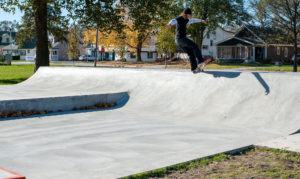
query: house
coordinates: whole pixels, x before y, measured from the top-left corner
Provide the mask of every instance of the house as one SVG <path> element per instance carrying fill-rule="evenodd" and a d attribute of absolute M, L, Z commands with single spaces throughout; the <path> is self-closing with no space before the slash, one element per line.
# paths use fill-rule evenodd
<path fill-rule="evenodd" d="M 16 32 L 4 31 L 0 31 L 0 47 L 1 51 L 3 54 L 7 54 L 16 53 L 15 44 L 15 40 Z"/>
<path fill-rule="evenodd" d="M 28 41 L 20 48 L 19 49 L 20 60 L 33 61 L 35 60 L 36 54 L 36 40 L 34 39 L 32 39 Z"/>
<path fill-rule="evenodd" d="M 293 45 L 287 42 L 283 44 L 278 41 L 278 36 L 282 36 L 282 32 L 280 30 L 272 28 L 263 28 L 255 26 L 249 25 L 243 25 L 233 36 L 226 39 L 222 41 L 216 43 L 217 47 L 217 59 L 222 62 L 242 62 L 269 61 L 275 62 L 278 61 L 285 62 L 289 61 L 292 57 L 294 52 Z"/>
<path fill-rule="evenodd" d="M 217 42 L 219 42 L 229 38 L 233 36 L 236 30 L 234 27 L 223 27 L 219 26 L 213 31 L 206 29 L 204 33 L 205 34 L 203 38 L 202 45 L 202 55 L 207 56 L 217 57 L 217 48 L 215 44 Z"/>
<path fill-rule="evenodd" d="M 142 60 L 143 61 L 149 62 L 150 61 L 154 61 L 158 56 L 158 54 L 156 50 L 156 45 L 145 45 L 141 52 Z M 121 60 L 122 57 L 117 53 L 117 49 L 116 49 L 109 47 L 110 48 L 105 48 L 104 47 L 105 51 L 103 55 L 104 60 L 111 60 L 109 61 Z M 136 53 L 134 53 L 130 52 L 128 48 L 125 48 L 125 52 L 123 58 L 124 58 L 129 62 L 135 62 L 136 60 Z M 95 45 L 91 44 L 89 44 L 85 46 L 85 55 L 92 56 L 90 57 L 95 57 Z M 99 60 L 102 60 L 101 51 L 101 45 L 99 45 L 98 50 L 99 50 L 98 55 Z"/>
<path fill-rule="evenodd" d="M 141 51 L 141 55 L 142 61 L 149 62 L 154 61 L 158 56 L 158 54 L 156 50 L 156 45 L 146 45 Z M 124 54 L 124 58 L 126 58 L 126 61 L 136 61 L 136 54 L 129 51 L 128 51 Z M 120 59 L 119 55 L 116 55 L 116 59 Z"/>

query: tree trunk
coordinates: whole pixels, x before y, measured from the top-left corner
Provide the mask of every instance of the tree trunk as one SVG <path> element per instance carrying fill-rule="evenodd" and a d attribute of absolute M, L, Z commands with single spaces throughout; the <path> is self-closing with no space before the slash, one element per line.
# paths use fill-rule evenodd
<path fill-rule="evenodd" d="M 141 54 L 142 48 L 142 44 L 140 41 L 137 46 L 137 62 L 141 62 L 142 60 Z"/>
<path fill-rule="evenodd" d="M 295 37 L 294 42 L 294 55 L 295 57 L 293 67 L 293 71 L 296 72 L 297 72 L 297 52 L 298 54 L 297 50 L 298 52 L 297 45 L 297 34 L 295 33 L 294 39 Z"/>
<path fill-rule="evenodd" d="M 295 2 L 294 8 L 295 12 L 294 22 L 293 26 L 294 24 L 294 57 L 295 55 L 293 71 L 296 72 L 297 72 L 297 50 L 298 52 L 297 47 L 297 37 L 298 33 L 297 30 L 298 32 L 297 27 L 297 22 L 298 18 L 297 14 L 298 10 L 297 5 Z"/>
<path fill-rule="evenodd" d="M 48 46 L 47 17 L 47 1 L 43 0 L 34 0 L 34 5 L 35 11 L 34 15 L 35 19 L 36 31 L 36 53 L 35 72 L 36 72 L 40 66 L 49 66 L 49 50 Z"/>

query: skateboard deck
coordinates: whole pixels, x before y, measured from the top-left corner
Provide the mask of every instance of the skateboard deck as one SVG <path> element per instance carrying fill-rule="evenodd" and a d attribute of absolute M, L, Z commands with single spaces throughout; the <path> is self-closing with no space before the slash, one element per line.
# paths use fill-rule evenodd
<path fill-rule="evenodd" d="M 216 61 L 212 58 L 209 59 L 201 64 L 200 63 L 199 70 L 202 72 L 205 70 L 206 66 L 210 64 L 211 62 Z"/>

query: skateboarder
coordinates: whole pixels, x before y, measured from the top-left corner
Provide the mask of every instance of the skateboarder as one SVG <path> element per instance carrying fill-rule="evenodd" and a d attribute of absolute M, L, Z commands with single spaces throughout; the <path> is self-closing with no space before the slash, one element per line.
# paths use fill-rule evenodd
<path fill-rule="evenodd" d="M 206 21 L 204 20 L 191 18 L 192 12 L 190 8 L 185 8 L 181 14 L 180 16 L 175 19 L 172 19 L 167 25 L 168 28 L 171 28 L 171 26 L 176 24 L 176 32 L 175 41 L 178 46 L 184 50 L 184 52 L 188 54 L 190 61 L 191 66 L 191 70 L 193 73 L 197 73 L 203 69 L 207 63 L 211 62 L 212 60 L 211 59 L 203 60 L 200 50 L 197 44 L 193 41 L 186 37 L 186 26 L 187 24 L 198 23 L 202 22 L 200 23 L 206 24 Z"/>

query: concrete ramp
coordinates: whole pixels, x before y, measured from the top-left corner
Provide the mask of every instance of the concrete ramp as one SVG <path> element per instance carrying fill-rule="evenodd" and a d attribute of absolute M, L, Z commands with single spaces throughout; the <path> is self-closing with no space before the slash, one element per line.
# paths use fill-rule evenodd
<path fill-rule="evenodd" d="M 121 97 L 119 107 L 111 110 L 76 112 L 51 116 L 25 118 L 21 120 L 10 120 L 0 121 L 0 166 L 19 173 L 33 179 L 38 178 L 115 178 L 166 166 L 213 154 L 249 145 L 293 133 L 300 129 L 300 75 L 291 73 L 222 72 L 210 71 L 196 75 L 186 70 L 111 69 L 107 68 L 72 68 L 53 67 L 41 69 L 30 79 L 20 84 L 12 86 L 1 86 L 0 102 L 12 100 L 61 97 L 101 94 L 126 94 L 126 99 Z"/>

